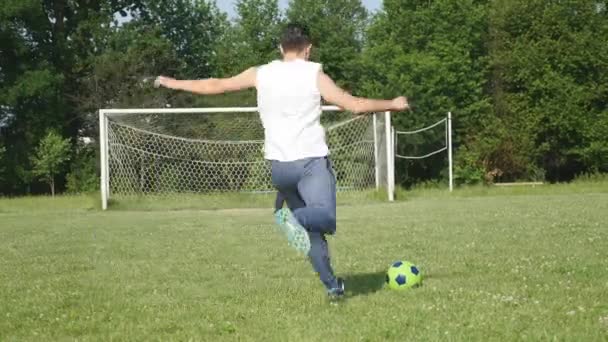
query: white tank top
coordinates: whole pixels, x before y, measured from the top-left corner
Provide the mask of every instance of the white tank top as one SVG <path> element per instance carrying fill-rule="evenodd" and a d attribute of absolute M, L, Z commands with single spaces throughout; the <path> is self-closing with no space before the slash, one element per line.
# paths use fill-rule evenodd
<path fill-rule="evenodd" d="M 320 92 L 317 85 L 318 75 L 321 68 L 320 64 L 297 59 L 293 61 L 286 62 L 277 60 L 257 68 L 257 95 L 258 109 L 265 133 L 264 155 L 266 160 L 291 161 L 311 157 L 325 157 L 329 152 L 325 140 L 325 131 L 320 122 L 320 117 L 322 113 Z"/>

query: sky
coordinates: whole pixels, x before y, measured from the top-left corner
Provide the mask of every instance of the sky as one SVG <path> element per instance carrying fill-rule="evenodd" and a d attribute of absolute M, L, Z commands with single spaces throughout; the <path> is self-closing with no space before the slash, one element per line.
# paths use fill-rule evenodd
<path fill-rule="evenodd" d="M 228 13 L 229 17 L 234 17 L 235 13 L 234 8 L 234 4 L 237 0 L 216 0 L 218 7 L 222 10 Z M 362 0 L 362 2 L 367 9 L 371 11 L 378 10 L 381 6 L 382 0 Z M 286 8 L 289 0 L 279 0 L 279 4 L 282 10 Z"/>

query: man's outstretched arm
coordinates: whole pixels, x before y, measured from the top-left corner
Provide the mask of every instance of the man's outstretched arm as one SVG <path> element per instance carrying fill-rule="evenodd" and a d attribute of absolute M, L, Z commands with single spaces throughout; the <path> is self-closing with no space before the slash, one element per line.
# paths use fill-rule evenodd
<path fill-rule="evenodd" d="M 318 82 L 318 86 L 322 97 L 327 101 L 346 110 L 350 111 L 356 114 L 372 112 L 389 111 L 400 111 L 409 109 L 409 105 L 406 98 L 402 96 L 391 100 L 380 100 L 356 97 L 352 95 L 335 84 L 335 82 L 327 75 L 322 70 L 319 74 Z"/>
<path fill-rule="evenodd" d="M 162 86 L 170 89 L 187 91 L 193 93 L 205 95 L 221 94 L 227 92 L 232 92 L 251 88 L 256 86 L 256 68 L 252 67 L 238 75 L 228 78 L 213 78 L 198 80 L 178 80 L 168 77 L 160 76 L 156 79 L 155 84 L 157 86 Z"/>

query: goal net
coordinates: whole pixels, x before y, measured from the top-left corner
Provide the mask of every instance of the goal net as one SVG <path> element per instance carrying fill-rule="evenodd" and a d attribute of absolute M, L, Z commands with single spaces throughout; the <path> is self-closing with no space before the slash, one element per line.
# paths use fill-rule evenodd
<path fill-rule="evenodd" d="M 405 131 L 393 130 L 393 143 L 395 150 L 394 158 L 410 162 L 414 162 L 432 157 L 439 154 L 447 153 L 448 165 L 448 174 L 449 190 L 453 191 L 452 140 L 451 112 L 446 117 L 426 127 L 418 129 Z"/>
<path fill-rule="evenodd" d="M 105 210 L 109 199 L 116 200 L 133 197 L 154 199 L 171 197 L 184 199 L 188 196 L 205 197 L 231 194 L 234 201 L 248 200 L 237 195 L 275 194 L 270 175 L 270 164 L 263 158 L 264 132 L 256 108 L 195 108 L 191 109 L 113 109 L 100 111 L 101 176 L 102 206 Z M 326 130 L 327 140 L 337 179 L 338 201 L 358 195 L 368 196 L 374 192 L 390 191 L 391 172 L 389 160 L 393 152 L 390 148 L 390 115 L 386 113 L 358 116 L 342 111 L 335 107 L 325 107 L 321 121 Z"/>

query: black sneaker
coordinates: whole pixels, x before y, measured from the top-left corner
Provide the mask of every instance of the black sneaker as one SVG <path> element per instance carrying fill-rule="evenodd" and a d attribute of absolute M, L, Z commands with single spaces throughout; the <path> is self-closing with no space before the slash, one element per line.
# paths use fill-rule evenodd
<path fill-rule="evenodd" d="M 330 302 L 334 303 L 338 301 L 339 301 L 345 297 L 345 286 L 344 281 L 341 277 L 337 279 L 338 287 L 334 288 L 328 290 L 328 297 L 330 301 Z"/>

